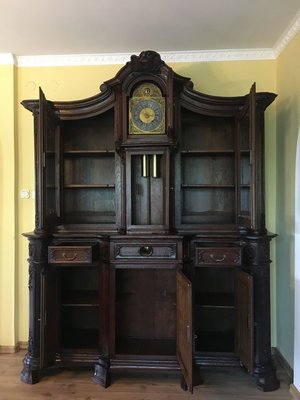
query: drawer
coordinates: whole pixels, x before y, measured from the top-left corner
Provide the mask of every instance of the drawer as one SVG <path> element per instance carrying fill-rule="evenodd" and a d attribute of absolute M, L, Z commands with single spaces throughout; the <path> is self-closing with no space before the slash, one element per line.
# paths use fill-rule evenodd
<path fill-rule="evenodd" d="M 64 264 L 68 265 L 85 264 L 89 265 L 96 259 L 97 255 L 97 244 L 65 244 L 67 245 L 48 246 L 48 264 Z"/>
<path fill-rule="evenodd" d="M 115 259 L 177 259 L 177 244 L 175 243 L 165 244 L 167 243 L 159 244 L 155 243 L 135 244 L 119 243 L 114 245 L 113 255 Z"/>
<path fill-rule="evenodd" d="M 237 266 L 241 266 L 241 249 L 238 247 L 195 247 L 195 265 L 201 266 L 206 265 L 216 265 Z"/>

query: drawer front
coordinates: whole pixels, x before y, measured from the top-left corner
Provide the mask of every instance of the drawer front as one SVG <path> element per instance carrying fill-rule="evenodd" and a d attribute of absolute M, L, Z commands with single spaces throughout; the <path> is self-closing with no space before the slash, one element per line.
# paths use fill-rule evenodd
<path fill-rule="evenodd" d="M 196 247 L 195 261 L 195 265 L 203 266 L 204 265 L 216 265 L 237 266 L 241 266 L 241 249 L 237 247 L 216 247 L 212 248 L 202 247 Z"/>
<path fill-rule="evenodd" d="M 119 243 L 114 245 L 114 258 L 117 259 L 177 259 L 177 244 L 173 243 L 167 244 L 156 244 L 151 243 L 134 245 L 132 244 L 123 244 Z"/>
<path fill-rule="evenodd" d="M 79 264 L 91 264 L 93 260 L 93 247 L 90 245 L 82 246 L 48 246 L 48 264 L 66 264 L 70 265 Z"/>

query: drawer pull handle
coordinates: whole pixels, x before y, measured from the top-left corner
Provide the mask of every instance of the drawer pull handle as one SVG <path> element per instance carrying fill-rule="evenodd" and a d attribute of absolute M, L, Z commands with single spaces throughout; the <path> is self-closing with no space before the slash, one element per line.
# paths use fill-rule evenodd
<path fill-rule="evenodd" d="M 153 252 L 153 248 L 150 246 L 142 246 L 139 251 L 140 255 L 143 256 L 151 256 Z"/>
<path fill-rule="evenodd" d="M 69 253 L 69 254 L 65 252 L 63 252 L 62 255 L 64 259 L 64 260 L 69 261 L 74 261 L 77 257 L 78 254 L 76 252 L 74 253 Z"/>
<path fill-rule="evenodd" d="M 226 255 L 225 254 L 222 256 L 218 258 L 217 256 L 216 258 L 214 254 L 210 254 L 210 258 L 215 261 L 218 262 L 222 262 L 226 259 Z"/>

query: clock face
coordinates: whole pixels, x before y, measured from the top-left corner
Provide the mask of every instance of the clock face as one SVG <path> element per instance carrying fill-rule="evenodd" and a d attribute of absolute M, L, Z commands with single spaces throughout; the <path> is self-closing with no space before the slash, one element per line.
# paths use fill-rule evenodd
<path fill-rule="evenodd" d="M 153 83 L 149 82 L 146 82 L 139 85 L 134 91 L 132 96 L 129 101 L 129 134 L 165 134 L 165 99 L 162 95 L 160 88 Z"/>
<path fill-rule="evenodd" d="M 135 126 L 139 129 L 144 132 L 152 132 L 156 130 L 162 122 L 163 118 L 163 114 L 162 110 L 161 105 L 154 100 L 150 99 L 146 99 L 140 101 L 133 106 L 132 111 L 132 121 Z"/>

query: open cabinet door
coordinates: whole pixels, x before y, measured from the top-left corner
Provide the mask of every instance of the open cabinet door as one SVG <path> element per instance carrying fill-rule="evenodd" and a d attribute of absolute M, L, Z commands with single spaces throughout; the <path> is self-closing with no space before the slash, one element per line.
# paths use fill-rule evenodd
<path fill-rule="evenodd" d="M 193 390 L 193 336 L 192 313 L 192 284 L 183 273 L 179 271 L 177 274 L 177 356 L 187 388 L 191 393 Z"/>
<path fill-rule="evenodd" d="M 41 302 L 40 325 L 40 368 L 43 369 L 52 366 L 55 362 L 56 354 L 58 351 L 58 342 L 59 322 L 60 318 L 58 305 L 60 301 L 59 299 L 58 282 L 58 269 L 51 267 L 42 272 L 41 281 Z"/>
<path fill-rule="evenodd" d="M 249 373 L 253 373 L 254 341 L 254 326 L 253 303 L 253 277 L 249 274 L 241 270 L 237 270 L 236 275 L 236 348 L 236 352 L 244 366 Z"/>
<path fill-rule="evenodd" d="M 37 230 L 45 230 L 59 224 L 60 220 L 60 158 L 60 141 L 59 120 L 56 114 L 52 103 L 47 100 L 42 90 L 40 88 L 39 97 L 39 121 L 38 119 L 39 133 L 38 140 L 36 145 L 40 147 L 41 160 L 36 160 L 37 179 L 39 191 L 37 191 L 37 210 L 38 214 L 37 225 Z"/>
<path fill-rule="evenodd" d="M 254 160 L 255 142 L 256 112 L 256 86 L 254 82 L 246 99 L 244 107 L 239 113 L 236 120 L 237 138 L 237 221 L 238 225 L 242 227 L 254 229 L 256 228 L 256 205 L 255 201 L 256 197 L 256 180 Z"/>

